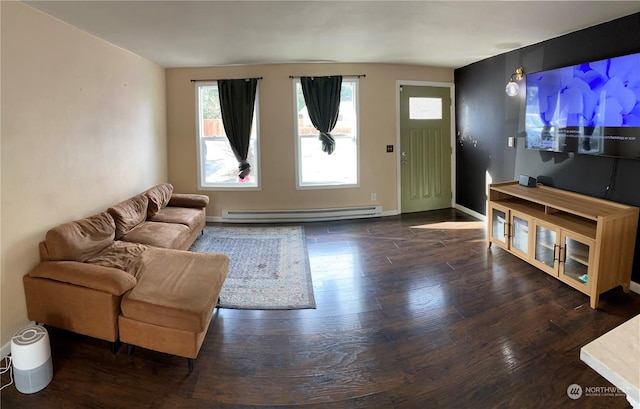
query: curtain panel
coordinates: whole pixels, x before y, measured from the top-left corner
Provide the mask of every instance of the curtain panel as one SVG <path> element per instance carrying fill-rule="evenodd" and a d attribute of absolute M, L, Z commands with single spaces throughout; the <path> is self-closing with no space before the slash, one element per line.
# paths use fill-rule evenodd
<path fill-rule="evenodd" d="M 250 172 L 250 165 L 247 161 L 254 112 L 256 91 L 257 91 L 257 79 L 247 79 L 218 80 L 219 97 L 223 124 L 226 134 L 233 152 L 239 163 L 239 172 L 238 177 L 242 179 L 246 178 Z"/>
<path fill-rule="evenodd" d="M 310 119 L 313 125 L 320 133 L 319 138 L 322 142 L 322 150 L 328 154 L 332 154 L 335 149 L 335 140 L 330 133 L 336 125 L 339 114 L 340 99 L 342 76 L 327 76 L 323 77 L 300 77 L 303 94 Z"/>

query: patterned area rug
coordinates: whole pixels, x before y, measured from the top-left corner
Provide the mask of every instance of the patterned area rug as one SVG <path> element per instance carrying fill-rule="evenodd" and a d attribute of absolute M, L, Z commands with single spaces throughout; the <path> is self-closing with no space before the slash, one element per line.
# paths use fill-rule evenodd
<path fill-rule="evenodd" d="M 248 309 L 300 309 L 315 308 L 315 302 L 304 231 L 302 227 L 218 227 L 206 226 L 203 235 L 196 240 L 189 251 L 227 254 L 230 259 L 229 272 L 220 296 L 220 307 L 225 308 Z"/>

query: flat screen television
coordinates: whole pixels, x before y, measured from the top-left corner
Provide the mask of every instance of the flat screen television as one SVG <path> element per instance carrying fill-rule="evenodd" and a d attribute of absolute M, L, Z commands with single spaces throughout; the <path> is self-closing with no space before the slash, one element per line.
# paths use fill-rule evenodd
<path fill-rule="evenodd" d="M 571 152 L 581 154 L 610 156 L 640 159 L 640 53 L 636 53 L 577 65 L 526 74 L 526 103 L 525 114 L 526 148 L 556 152 Z"/>

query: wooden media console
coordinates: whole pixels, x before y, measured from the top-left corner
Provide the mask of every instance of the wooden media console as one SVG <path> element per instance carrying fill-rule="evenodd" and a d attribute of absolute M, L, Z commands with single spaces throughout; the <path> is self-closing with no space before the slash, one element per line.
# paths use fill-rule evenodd
<path fill-rule="evenodd" d="M 591 308 L 598 308 L 599 295 L 621 284 L 625 293 L 629 291 L 638 221 L 639 208 L 546 186 L 526 187 L 514 181 L 489 185 L 488 204 L 488 247 L 493 243 L 499 246 L 589 296 Z"/>

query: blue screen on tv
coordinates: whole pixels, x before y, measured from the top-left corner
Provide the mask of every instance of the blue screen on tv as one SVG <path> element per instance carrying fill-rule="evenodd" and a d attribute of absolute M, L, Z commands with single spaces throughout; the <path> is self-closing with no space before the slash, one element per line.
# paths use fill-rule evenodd
<path fill-rule="evenodd" d="M 526 77 L 526 113 L 525 117 L 526 147 L 540 150 L 620 157 L 640 158 L 640 53 L 529 74 Z"/>

